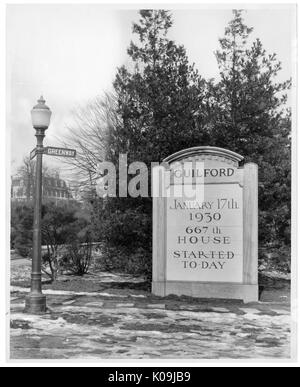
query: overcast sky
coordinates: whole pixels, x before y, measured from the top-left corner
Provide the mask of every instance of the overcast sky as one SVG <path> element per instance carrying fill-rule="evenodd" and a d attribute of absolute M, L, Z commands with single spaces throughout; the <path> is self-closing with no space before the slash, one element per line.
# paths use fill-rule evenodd
<path fill-rule="evenodd" d="M 78 105 L 84 105 L 87 101 L 104 92 L 110 90 L 117 68 L 128 60 L 126 50 L 132 37 L 131 29 L 132 23 L 138 19 L 137 9 L 120 9 L 99 5 L 8 5 L 7 11 L 7 128 L 11 134 L 11 147 L 12 173 L 18 167 L 24 155 L 28 155 L 35 146 L 34 130 L 31 125 L 30 110 L 42 93 L 52 111 L 52 119 L 45 141 L 45 145 L 58 145 L 56 137 L 65 134 L 65 123 L 69 120 L 71 110 Z M 230 8 L 202 8 L 196 9 L 172 9 L 174 23 L 168 36 L 186 47 L 190 62 L 194 62 L 202 76 L 209 78 L 218 76 L 217 64 L 213 53 L 218 47 L 218 38 L 223 36 L 224 30 L 232 15 Z M 252 38 L 260 37 L 265 49 L 270 53 L 276 52 L 283 66 L 279 79 L 284 80 L 292 75 L 292 46 L 294 42 L 294 7 L 268 5 L 263 8 L 252 7 L 245 12 L 244 18 L 247 25 L 254 27 Z"/>

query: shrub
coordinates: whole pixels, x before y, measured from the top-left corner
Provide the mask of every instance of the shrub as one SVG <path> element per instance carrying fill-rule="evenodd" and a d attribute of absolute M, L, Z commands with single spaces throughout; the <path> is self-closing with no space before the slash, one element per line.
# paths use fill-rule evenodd
<path fill-rule="evenodd" d="M 44 272 L 54 281 L 57 277 L 60 266 L 60 258 L 65 244 L 72 245 L 71 253 L 73 258 L 69 261 L 76 262 L 74 272 L 84 274 L 88 269 L 90 258 L 90 254 L 89 250 L 78 247 L 74 247 L 78 242 L 78 246 L 82 243 L 87 242 L 91 242 L 90 219 L 88 211 L 81 211 L 75 206 L 56 205 L 53 203 L 48 203 L 42 206 L 42 222 L 41 226 L 42 236 L 42 244 L 47 246 L 47 251 L 42 257 L 42 267 Z M 32 245 L 33 208 L 31 204 L 12 203 L 11 226 L 11 244 L 21 256 L 26 257 L 31 255 Z"/>
<path fill-rule="evenodd" d="M 27 237 L 23 235 L 17 235 L 15 238 L 14 242 L 14 246 L 17 253 L 21 256 L 25 258 L 29 256 L 32 249 L 32 239 Z"/>
<path fill-rule="evenodd" d="M 143 275 L 147 281 L 151 281 L 152 273 L 151 274 L 152 257 L 151 252 L 141 247 L 137 248 L 135 252 L 129 249 L 124 246 L 123 247 L 105 246 L 103 249 L 103 257 L 101 261 L 103 269 L 109 271 L 113 271 L 136 275 Z"/>
<path fill-rule="evenodd" d="M 291 249 L 289 245 L 283 245 L 278 247 L 270 246 L 263 248 L 259 248 L 259 266 L 261 270 L 274 271 L 279 271 L 285 273 L 291 273 Z"/>
<path fill-rule="evenodd" d="M 21 204 L 13 204 L 11 208 L 11 247 L 15 248 L 17 253 L 23 257 L 27 257 L 30 253 L 32 246 L 32 238 L 33 216 L 33 208 L 31 205 Z"/>
<path fill-rule="evenodd" d="M 105 270 L 116 271 L 138 275 L 144 275 L 146 279 L 151 279 L 151 267 L 152 263 L 151 252 L 152 228 L 151 217 L 148 212 L 147 205 L 142 205 L 145 203 L 139 203 L 140 205 L 135 208 L 120 208 L 124 203 L 117 199 L 113 200 L 104 209 L 100 221 L 101 222 L 100 233 L 98 237 L 102 242 L 102 262 Z M 150 211 L 151 209 L 151 201 L 150 203 Z"/>
<path fill-rule="evenodd" d="M 88 272 L 91 263 L 92 255 L 92 246 L 91 242 L 86 243 L 82 245 L 76 242 L 75 242 L 67 246 L 67 251 L 60 260 L 60 264 L 61 268 L 67 270 L 76 275 L 82 276 Z"/>

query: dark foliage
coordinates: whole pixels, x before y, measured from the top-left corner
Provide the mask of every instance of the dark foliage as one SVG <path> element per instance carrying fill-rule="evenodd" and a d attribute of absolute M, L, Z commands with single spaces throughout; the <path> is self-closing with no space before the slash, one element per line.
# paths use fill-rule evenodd
<path fill-rule="evenodd" d="M 193 66 L 189 65 L 185 49 L 167 38 L 168 29 L 172 26 L 171 14 L 162 10 L 141 10 L 139 22 L 133 25 L 133 32 L 138 38 L 139 43 L 131 43 L 128 51 L 134 70 L 122 67 L 118 71 L 114 85 L 118 103 L 119 124 L 110 130 L 107 147 L 108 158 L 117 164 L 119 153 L 128 153 L 128 161 L 143 160 L 148 166 L 151 161 L 160 161 L 177 150 L 197 145 L 207 145 L 224 147 L 242 154 L 246 161 L 256 162 L 259 167 L 259 238 L 260 246 L 271 246 L 276 249 L 284 262 L 288 261 L 290 238 L 290 192 L 291 188 L 290 157 L 290 111 L 282 109 L 287 99 L 285 92 L 290 86 L 290 81 L 278 83 L 275 78 L 282 67 L 275 54 L 267 55 L 260 40 L 248 41 L 252 30 L 244 24 L 241 11 L 235 10 L 223 37 L 219 40 L 220 48 L 216 53 L 221 78 L 219 82 L 203 80 Z M 112 267 L 122 260 L 118 265 L 126 270 L 132 266 L 130 257 L 142 256 L 136 262 L 142 272 L 152 268 L 145 260 L 151 241 L 151 201 L 146 199 L 136 200 L 118 198 L 106 201 L 103 218 L 103 239 L 107 248 L 107 259 Z M 120 258 L 114 259 L 113 250 Z"/>
<path fill-rule="evenodd" d="M 87 272 L 91 259 L 91 247 L 92 239 L 91 224 L 89 212 L 80 210 L 75 206 L 56 205 L 52 202 L 42 206 L 42 245 L 47 246 L 47 252 L 42 255 L 43 270 L 52 280 L 56 279 L 60 270 L 67 269 L 75 274 L 83 275 Z M 11 243 L 20 255 L 26 257 L 31 255 L 32 245 L 33 209 L 32 204 L 13 204 L 12 209 L 11 226 L 12 230 L 11 237 Z M 61 259 L 64 254 L 64 260 Z"/>

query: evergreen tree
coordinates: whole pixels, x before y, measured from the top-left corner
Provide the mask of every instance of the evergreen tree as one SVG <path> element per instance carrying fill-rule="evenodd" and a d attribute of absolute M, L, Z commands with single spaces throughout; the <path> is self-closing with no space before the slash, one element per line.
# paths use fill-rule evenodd
<path fill-rule="evenodd" d="M 277 59 L 276 54 L 267 54 L 259 38 L 249 45 L 249 36 L 253 30 L 243 23 L 242 11 L 233 10 L 234 17 L 225 30 L 225 36 L 219 40 L 221 48 L 216 53 L 221 78 L 217 85 L 210 81 L 210 103 L 208 108 L 211 119 L 212 135 L 210 145 L 224 147 L 237 152 L 245 156 L 246 161 L 256 162 L 259 167 L 259 195 L 260 223 L 259 236 L 261 242 L 275 244 L 290 243 L 290 133 L 291 123 L 289 110 L 283 108 L 287 99 L 286 92 L 291 85 L 291 81 L 277 82 L 276 78 L 281 68 L 281 64 Z"/>
<path fill-rule="evenodd" d="M 189 64 L 185 49 L 168 38 L 167 34 L 173 22 L 169 12 L 162 10 L 141 10 L 139 22 L 133 24 L 133 33 L 137 39 L 129 44 L 128 53 L 131 60 L 131 69 L 124 66 L 118 69 L 114 85 L 117 102 L 117 109 L 120 119 L 119 123 L 109 133 L 107 147 L 107 157 L 118 166 L 119 153 L 127 153 L 128 163 L 135 161 L 142 161 L 146 163 L 149 169 L 151 162 L 160 162 L 167 156 L 181 149 L 199 145 L 208 140 L 204 124 L 205 116 L 200 114 L 205 94 L 205 82 L 198 74 L 193 65 Z M 151 251 L 152 203 L 151 198 L 134 198 L 121 198 L 107 199 L 103 210 L 102 219 L 101 237 L 104 241 L 106 248 L 106 256 L 112 257 L 123 256 L 123 262 L 118 262 L 120 268 L 129 267 L 133 268 L 135 272 L 139 270 L 147 275 L 151 275 Z"/>
<path fill-rule="evenodd" d="M 171 15 L 165 10 L 141 10 L 139 22 L 133 25 L 133 32 L 137 38 L 130 45 L 128 52 L 131 62 L 131 69 L 124 67 L 118 69 L 114 85 L 116 97 L 116 107 L 119 118 L 116 125 L 109 130 L 107 144 L 107 157 L 117 165 L 119 153 L 128 154 L 128 161 L 145 161 L 149 167 L 150 162 L 158 161 L 179 150 L 198 145 L 207 145 L 224 147 L 242 154 L 246 161 L 256 162 L 259 167 L 259 235 L 261 244 L 269 244 L 286 247 L 290 240 L 290 112 L 283 109 L 287 99 L 285 92 L 290 87 L 291 81 L 277 83 L 276 78 L 282 66 L 274 54 L 268 55 L 258 38 L 250 45 L 249 38 L 252 30 L 244 24 L 241 11 L 234 11 L 234 17 L 225 30 L 225 35 L 220 41 L 220 49 L 216 53 L 220 74 L 220 81 L 216 83 L 212 80 L 207 82 L 199 76 L 193 65 L 189 65 L 185 49 L 166 37 L 172 22 Z M 124 198 L 106 199 L 100 228 L 106 256 L 116 261 L 120 268 L 146 268 L 145 272 L 151 272 L 151 200 Z"/>
<path fill-rule="evenodd" d="M 167 33 L 173 22 L 171 16 L 168 11 L 160 10 L 141 10 L 139 23 L 134 23 L 133 32 L 138 38 L 138 43 L 131 42 L 128 52 L 132 62 L 133 71 L 123 67 L 119 68 L 114 85 L 118 101 L 118 110 L 123 122 L 111 135 L 110 142 L 110 148 L 117 157 L 119 153 L 128 153 L 129 159 L 147 162 L 160 161 L 170 154 L 184 148 L 202 144 L 205 138 L 206 132 L 199 129 L 203 117 L 199 116 L 205 90 L 205 82 L 199 76 L 193 65 L 190 65 L 184 47 L 167 38 Z"/>

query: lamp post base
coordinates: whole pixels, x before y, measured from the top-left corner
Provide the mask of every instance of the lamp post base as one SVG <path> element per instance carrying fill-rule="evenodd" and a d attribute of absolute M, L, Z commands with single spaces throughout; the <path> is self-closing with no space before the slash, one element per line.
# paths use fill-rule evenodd
<path fill-rule="evenodd" d="M 26 298 L 25 302 L 25 306 L 24 313 L 33 314 L 42 314 L 46 313 L 46 308 L 47 310 L 46 303 L 46 297 L 44 294 L 40 293 L 30 293 Z"/>

